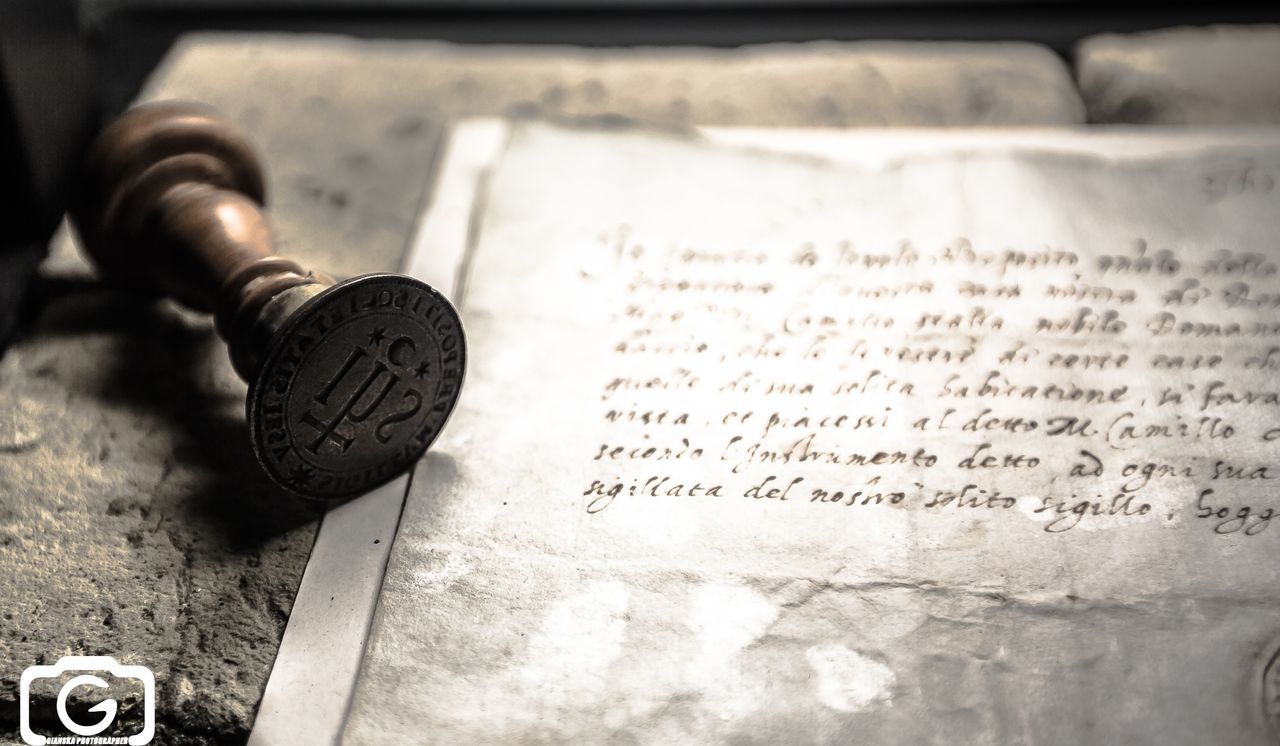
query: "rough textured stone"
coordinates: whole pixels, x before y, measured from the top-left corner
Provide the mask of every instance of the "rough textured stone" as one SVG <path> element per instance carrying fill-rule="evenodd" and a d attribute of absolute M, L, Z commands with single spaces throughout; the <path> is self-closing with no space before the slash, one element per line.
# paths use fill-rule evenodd
<path fill-rule="evenodd" d="M 179 743 L 175 729 L 193 743 L 247 728 L 314 534 L 314 513 L 277 492 L 258 477 L 243 432 L 243 386 L 235 381 L 207 323 L 167 306 L 134 302 L 82 285 L 50 297 L 36 327 L 0 364 L 0 569 L 5 578 L 0 636 L 5 720 L 12 724 L 18 675 L 25 666 L 71 653 L 115 656 L 123 662 L 148 664 L 158 676 L 168 743 Z"/>
<path fill-rule="evenodd" d="M 1258 25 L 1170 29 L 1130 35 L 1107 34 L 1088 38 L 1079 45 L 1076 56 L 1078 81 L 1090 122 L 1186 125 L 1280 124 L 1280 25 Z"/>
<path fill-rule="evenodd" d="M 492 114 L 579 116 L 607 113 L 675 126 L 742 123 L 803 126 L 960 126 L 1056 124 L 1082 121 L 1083 111 L 1066 65 L 1046 48 L 1022 43 L 985 44 L 896 42 L 777 44 L 727 50 L 679 48 L 597 49 L 463 46 L 428 42 L 365 42 L 335 38 L 282 39 L 271 45 L 225 37 L 196 39 L 179 50 L 165 83 L 204 94 L 235 86 L 272 88 L 272 105 L 278 114 L 304 120 L 367 115 L 360 107 L 371 106 L 373 116 L 393 102 L 402 118 L 386 123 L 391 136 L 413 128 L 413 119 Z M 267 115 L 247 95 L 241 106 L 259 108 L 250 117 Z M 307 106 L 300 111 L 289 112 L 289 102 Z"/>
<path fill-rule="evenodd" d="M 209 321 L 168 304 L 136 301 L 99 286 L 69 240 L 60 240 L 43 268 L 36 321 L 0 363 L 0 578 L 0 729 L 16 730 L 18 677 L 24 667 L 69 653 L 106 654 L 154 668 L 159 684 L 160 744 L 240 743 L 247 734 L 315 534 L 316 513 L 280 493 L 260 476 L 250 454 L 243 419 L 244 385 L 234 376 Z M 412 233 L 442 127 L 454 116 L 497 114 L 634 118 L 673 128 L 694 124 L 949 125 L 1074 123 L 1082 110 L 1064 66 L 1046 50 L 1027 45 L 830 44 L 716 52 L 469 48 L 430 43 L 357 42 L 335 38 L 197 36 L 183 41 L 146 89 L 147 98 L 185 97 L 210 102 L 247 127 L 267 158 L 274 221 L 285 253 L 341 275 L 395 268 Z M 46 700 L 36 707 L 48 719 L 52 708 Z"/>

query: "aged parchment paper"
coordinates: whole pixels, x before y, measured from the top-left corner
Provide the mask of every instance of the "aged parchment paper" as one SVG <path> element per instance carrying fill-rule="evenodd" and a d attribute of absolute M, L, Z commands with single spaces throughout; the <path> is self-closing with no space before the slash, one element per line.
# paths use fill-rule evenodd
<path fill-rule="evenodd" d="M 467 392 L 443 440 L 414 475 L 346 732 L 347 743 L 497 741 L 1032 743 L 1269 743 L 1262 669 L 1280 628 L 1273 514 L 1280 356 L 1276 243 L 1280 145 L 1126 157 L 1071 134 L 1037 149 L 957 148 L 863 167 L 734 150 L 652 134 L 566 131 L 533 124 L 517 129 L 487 188 L 464 305 L 472 353 Z"/>

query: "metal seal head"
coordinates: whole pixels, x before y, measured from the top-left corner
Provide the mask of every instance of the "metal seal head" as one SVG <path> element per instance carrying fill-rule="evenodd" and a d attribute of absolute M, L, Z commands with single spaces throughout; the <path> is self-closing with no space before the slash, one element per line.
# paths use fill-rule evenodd
<path fill-rule="evenodd" d="M 364 275 L 326 289 L 290 315 L 274 337 L 248 395 L 248 416 L 255 453 L 272 480 L 292 492 L 313 499 L 332 500 L 359 494 L 391 480 L 413 466 L 440 433 L 457 402 L 465 370 L 465 337 L 458 314 L 445 297 L 426 284 L 404 275 Z"/>

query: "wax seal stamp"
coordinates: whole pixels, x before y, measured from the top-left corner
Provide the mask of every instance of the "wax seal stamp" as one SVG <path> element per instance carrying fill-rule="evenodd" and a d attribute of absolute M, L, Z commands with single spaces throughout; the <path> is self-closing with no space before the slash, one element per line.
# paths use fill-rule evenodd
<path fill-rule="evenodd" d="M 262 171 L 245 134 L 198 104 L 167 102 L 136 107 L 108 127 L 91 149 L 81 191 L 72 207 L 72 219 L 88 252 L 108 278 L 150 294 L 172 297 L 193 309 L 213 313 L 237 373 L 250 384 L 247 411 L 252 446 L 260 464 L 276 483 L 302 496 L 329 500 L 354 495 L 391 480 L 414 465 L 438 435 L 458 399 L 465 366 L 465 339 L 457 312 L 441 294 L 418 279 L 394 274 L 365 275 L 340 282 L 273 254 L 271 234 L 262 210 L 265 203 Z"/>

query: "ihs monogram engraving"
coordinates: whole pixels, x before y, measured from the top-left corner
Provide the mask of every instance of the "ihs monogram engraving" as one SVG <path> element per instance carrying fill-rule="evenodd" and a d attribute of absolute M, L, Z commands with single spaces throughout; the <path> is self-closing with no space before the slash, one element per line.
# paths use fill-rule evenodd
<path fill-rule="evenodd" d="M 264 376 L 251 394 L 256 449 L 274 478 L 300 493 L 316 497 L 353 494 L 386 481 L 412 464 L 439 434 L 456 401 L 465 366 L 465 343 L 456 311 L 434 290 L 411 278 L 383 275 L 359 278 L 342 287 L 345 292 L 326 295 L 304 306 L 298 313 L 299 322 L 287 330 L 290 343 L 273 350 L 264 363 Z"/>
<path fill-rule="evenodd" d="M 387 363 L 405 370 L 417 346 L 411 337 L 401 335 L 387 345 L 385 363 L 376 354 L 385 337 L 385 328 L 376 328 L 369 336 L 369 344 L 374 347 L 372 355 L 362 346 L 354 346 L 330 382 L 312 398 L 317 407 L 306 409 L 299 422 L 316 430 L 316 436 L 304 446 L 314 455 L 327 443 L 333 444 L 344 454 L 366 430 L 361 427 L 374 415 L 386 409 L 382 406 L 398 387 L 402 388 L 399 399 L 403 406 L 376 419 L 369 434 L 385 445 L 391 440 L 390 428 L 414 416 L 422 406 L 423 397 L 420 391 L 403 382 L 399 374 L 388 367 Z M 409 369 L 409 375 L 421 379 L 430 371 L 430 363 L 424 359 Z M 349 392 L 334 411 L 328 406 L 336 391 L 340 387 Z"/>

